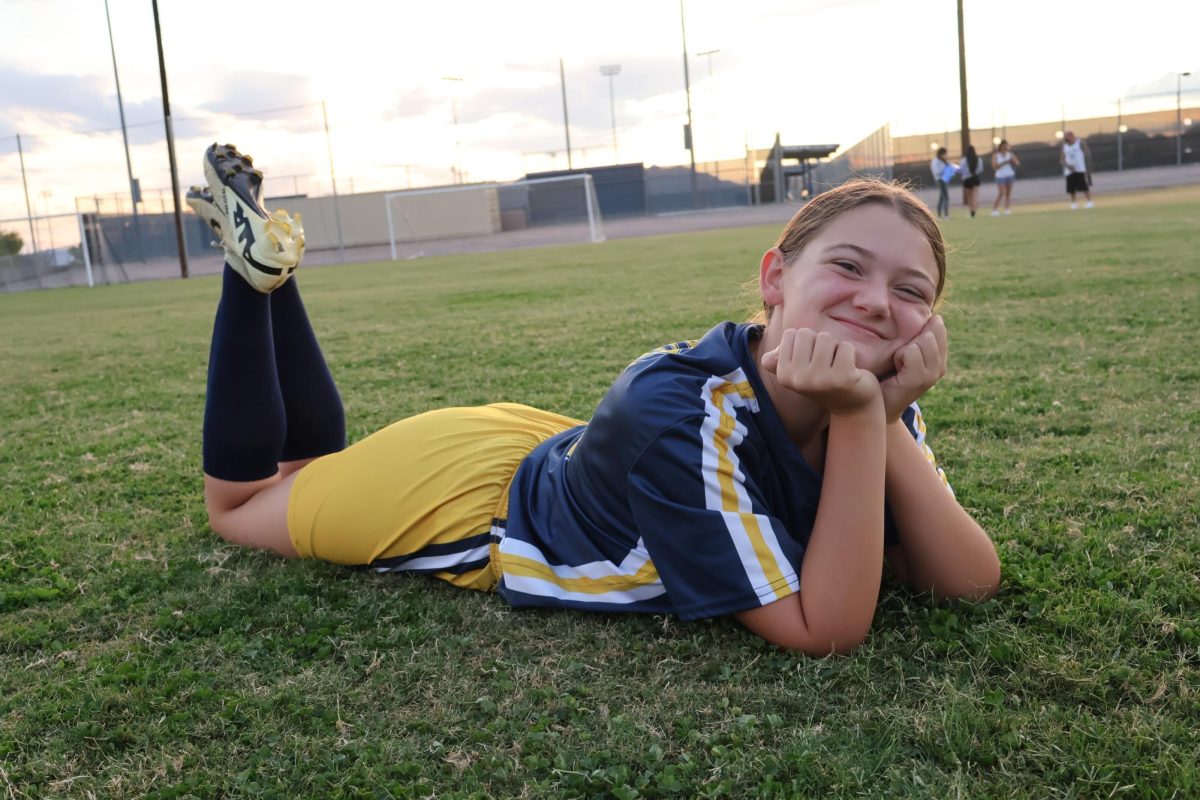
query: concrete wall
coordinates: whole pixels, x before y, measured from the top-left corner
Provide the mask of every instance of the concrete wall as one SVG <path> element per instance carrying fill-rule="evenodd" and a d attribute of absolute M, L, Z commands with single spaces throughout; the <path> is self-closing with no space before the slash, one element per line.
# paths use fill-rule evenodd
<path fill-rule="evenodd" d="M 415 193 L 411 196 L 399 196 L 392 199 L 393 222 L 398 241 L 450 238 L 493 233 L 501 229 L 499 204 L 495 186 L 481 186 L 442 193 Z M 346 247 L 378 245 L 389 243 L 385 199 L 386 191 L 341 196 L 338 201 L 343 242 Z M 328 249 L 338 247 L 337 219 L 333 197 L 291 197 L 265 198 L 264 206 L 270 210 L 281 207 L 292 214 L 301 213 L 308 249 Z"/>

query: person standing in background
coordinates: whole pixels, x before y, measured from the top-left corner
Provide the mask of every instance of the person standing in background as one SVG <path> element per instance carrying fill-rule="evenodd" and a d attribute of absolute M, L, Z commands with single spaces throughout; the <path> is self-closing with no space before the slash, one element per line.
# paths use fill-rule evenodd
<path fill-rule="evenodd" d="M 1090 192 L 1091 178 L 1090 161 L 1090 152 L 1085 142 L 1077 138 L 1073 131 L 1066 131 L 1060 154 L 1060 160 L 1066 180 L 1066 190 L 1071 199 L 1070 210 L 1077 209 L 1076 195 L 1081 192 L 1085 195 L 1086 201 L 1085 208 L 1091 209 L 1094 205 Z"/>
<path fill-rule="evenodd" d="M 947 148 L 939 147 L 930 165 L 931 173 L 939 191 L 939 195 L 936 208 L 936 214 L 939 219 L 948 219 L 950 215 L 949 181 L 952 179 L 955 169 L 947 160 Z"/>
<path fill-rule="evenodd" d="M 1012 189 L 1015 182 L 1015 168 L 1020 166 L 1020 160 L 1015 153 L 1011 151 L 1007 139 L 1002 139 L 999 143 L 998 148 L 993 154 L 991 160 L 997 186 L 997 193 L 991 216 L 1000 216 L 999 206 L 1003 200 L 1005 215 L 1011 214 L 1010 206 Z"/>
<path fill-rule="evenodd" d="M 968 208 L 971 217 L 975 217 L 978 203 L 978 189 L 980 185 L 983 171 L 983 165 L 973 145 L 968 145 L 965 155 L 961 161 L 960 168 L 963 178 L 964 203 Z"/>

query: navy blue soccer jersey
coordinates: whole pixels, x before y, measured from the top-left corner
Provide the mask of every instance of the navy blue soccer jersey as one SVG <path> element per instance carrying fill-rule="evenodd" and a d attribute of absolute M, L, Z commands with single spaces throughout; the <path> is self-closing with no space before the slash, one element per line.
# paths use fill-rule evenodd
<path fill-rule="evenodd" d="M 502 577 L 497 590 L 515 607 L 542 606 L 674 614 L 685 620 L 725 615 L 774 602 L 799 590 L 799 574 L 819 502 L 822 479 L 790 441 L 754 366 L 749 347 L 762 328 L 749 324 L 722 323 L 699 340 L 669 345 L 642 356 L 622 373 L 604 397 L 590 422 L 552 437 L 526 457 L 512 482 L 507 519 L 497 526 Z M 936 470 L 933 454 L 924 443 L 925 425 L 915 404 L 902 417 Z"/>

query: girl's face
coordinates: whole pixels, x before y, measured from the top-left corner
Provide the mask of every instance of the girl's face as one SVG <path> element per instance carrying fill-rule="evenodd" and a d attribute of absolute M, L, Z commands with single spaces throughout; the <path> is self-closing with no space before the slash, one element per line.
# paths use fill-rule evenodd
<path fill-rule="evenodd" d="M 890 207 L 871 203 L 848 211 L 821 229 L 788 266 L 783 265 L 781 254 L 776 248 L 764 255 L 759 276 L 764 302 L 773 307 L 768 332 L 769 341 L 774 341 L 786 328 L 823 330 L 855 345 L 858 366 L 882 377 L 894 372 L 893 354 L 919 334 L 933 312 L 939 275 L 931 245 L 923 233 Z"/>

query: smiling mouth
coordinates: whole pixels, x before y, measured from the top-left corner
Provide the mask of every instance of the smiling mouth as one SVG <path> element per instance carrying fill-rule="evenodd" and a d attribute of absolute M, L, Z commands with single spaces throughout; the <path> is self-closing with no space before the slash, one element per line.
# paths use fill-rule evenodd
<path fill-rule="evenodd" d="M 861 331 L 881 340 L 885 338 L 881 333 L 870 327 L 846 318 L 831 317 L 836 321 L 848 327 Z"/>

